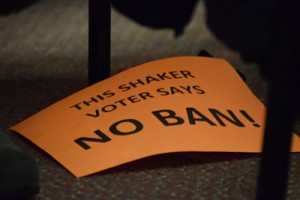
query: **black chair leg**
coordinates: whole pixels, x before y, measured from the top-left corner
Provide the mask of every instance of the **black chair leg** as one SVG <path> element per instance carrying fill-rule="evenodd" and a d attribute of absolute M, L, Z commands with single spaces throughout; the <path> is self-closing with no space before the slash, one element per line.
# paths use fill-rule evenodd
<path fill-rule="evenodd" d="M 287 182 L 289 167 L 289 158 L 292 132 L 295 110 L 295 96 L 292 94 L 293 90 L 287 88 L 284 90 L 281 85 L 280 89 L 273 84 L 271 85 L 269 98 L 270 98 L 268 109 L 269 109 L 266 125 L 266 128 L 264 140 L 264 146 L 261 161 L 258 185 L 257 194 L 257 200 L 272 199 L 285 199 L 287 186 Z M 289 84 L 284 84 L 282 85 L 289 86 Z"/>
<path fill-rule="evenodd" d="M 257 192 L 257 200 L 274 199 L 286 199 L 286 195 L 288 179 L 290 150 L 293 125 L 298 106 L 300 100 L 299 91 L 300 80 L 299 65 L 298 53 L 300 50 L 300 40 L 299 38 L 300 32 L 299 28 L 300 24 L 299 20 L 300 15 L 299 13 L 300 5 L 299 1 L 286 1 L 280 9 L 275 39 L 273 56 L 271 56 L 269 66 L 272 70 L 270 82 L 270 88 L 268 109 L 269 109 L 267 120 L 264 142 L 264 147 L 261 162 Z"/>
<path fill-rule="evenodd" d="M 89 0 L 89 41 L 88 46 L 89 44 L 88 65 L 88 80 L 90 85 L 105 79 L 110 76 L 110 63 L 111 31 L 111 13 L 110 0 Z"/>
<path fill-rule="evenodd" d="M 295 63 L 291 62 L 285 63 L 284 59 L 291 60 L 297 58 L 297 56 L 293 57 L 290 53 L 290 47 L 295 43 L 287 34 L 293 31 L 284 31 L 283 36 L 289 41 L 281 40 L 282 44 L 282 52 L 287 54 L 281 57 L 281 62 L 275 64 L 278 69 L 284 66 L 284 70 L 290 70 L 291 73 L 287 75 L 280 73 L 274 73 L 283 79 L 277 80 L 271 84 L 269 99 L 269 109 L 264 144 L 257 191 L 257 199 L 285 199 L 286 187 L 289 163 L 289 152 L 291 141 L 291 133 L 296 104 L 299 98 L 295 93 L 295 86 L 296 82 L 290 81 L 292 77 L 296 77 Z M 110 0 L 89 0 L 89 84 L 93 84 L 110 76 L 110 39 L 111 25 Z M 282 55 L 276 55 L 274 58 L 280 57 Z M 289 27 L 298 27 L 293 24 Z M 290 68 L 285 66 L 294 66 Z"/>

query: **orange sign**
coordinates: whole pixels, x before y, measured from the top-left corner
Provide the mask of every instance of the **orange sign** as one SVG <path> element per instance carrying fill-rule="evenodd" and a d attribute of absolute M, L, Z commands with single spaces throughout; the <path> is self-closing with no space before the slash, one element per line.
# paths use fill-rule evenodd
<path fill-rule="evenodd" d="M 129 69 L 80 91 L 52 105 L 13 127 L 11 129 L 24 136 L 46 151 L 77 177 L 88 175 L 103 170 L 134 160 L 157 154 L 173 152 L 261 152 L 263 134 L 264 130 L 265 107 L 253 94 L 232 67 L 225 60 L 221 59 L 198 57 L 174 57 L 151 62 Z M 293 138 L 292 151 L 300 152 L 300 138 L 294 134 Z"/>

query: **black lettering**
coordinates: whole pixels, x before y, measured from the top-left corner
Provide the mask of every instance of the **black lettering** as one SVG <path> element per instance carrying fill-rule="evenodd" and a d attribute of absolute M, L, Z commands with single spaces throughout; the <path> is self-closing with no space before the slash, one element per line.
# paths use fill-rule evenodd
<path fill-rule="evenodd" d="M 100 137 L 98 138 L 82 137 L 74 140 L 74 142 L 78 144 L 81 147 L 86 150 L 90 149 L 91 147 L 87 144 L 85 143 L 88 142 L 97 142 L 104 143 L 110 141 L 111 139 L 102 132 L 100 130 L 97 130 L 93 132 L 98 136 Z"/>
<path fill-rule="evenodd" d="M 100 113 L 99 115 L 99 110 L 97 110 L 99 109 L 95 110 L 95 114 L 88 113 L 85 115 L 96 118 L 99 117 Z"/>
<path fill-rule="evenodd" d="M 170 87 L 170 91 L 173 96 L 176 92 L 177 93 L 184 94 L 184 92 L 183 92 L 177 88 L 175 87 Z"/>
<path fill-rule="evenodd" d="M 96 97 L 101 100 L 102 100 L 106 99 L 101 95 L 97 95 Z"/>
<path fill-rule="evenodd" d="M 144 100 L 148 98 L 154 98 L 154 96 L 153 96 L 148 92 L 145 92 L 137 94 Z"/>
<path fill-rule="evenodd" d="M 120 100 L 115 102 L 115 103 L 119 103 L 124 106 L 128 105 L 124 102 L 126 99 L 122 99 Z"/>
<path fill-rule="evenodd" d="M 109 98 L 114 96 L 115 94 L 115 93 L 109 90 L 107 91 L 106 91 L 102 94 L 107 98 Z"/>
<path fill-rule="evenodd" d="M 161 96 L 166 96 L 170 94 L 170 93 L 163 88 L 158 88 L 156 91 L 160 93 Z"/>
<path fill-rule="evenodd" d="M 135 96 L 135 95 L 132 96 L 128 97 L 127 99 L 132 103 L 136 103 L 142 101 Z"/>
<path fill-rule="evenodd" d="M 200 86 L 193 86 L 192 88 L 197 91 L 197 94 L 205 94 L 205 91 L 200 88 Z"/>
<path fill-rule="evenodd" d="M 168 79 L 172 79 L 172 78 L 167 76 L 165 72 L 161 74 L 157 74 L 158 77 L 162 80 Z"/>
<path fill-rule="evenodd" d="M 214 123 L 208 118 L 203 114 L 194 108 L 186 108 L 187 113 L 189 121 L 189 123 L 194 125 L 198 121 L 202 122 L 206 122 L 212 126 L 216 126 L 216 124 Z M 198 117 L 197 119 L 194 115 L 197 115 Z"/>
<path fill-rule="evenodd" d="M 127 91 L 131 89 L 131 87 L 126 85 L 127 84 L 123 84 L 118 87 L 118 88 L 123 92 Z"/>
<path fill-rule="evenodd" d="M 191 94 L 192 94 L 191 87 L 192 86 L 185 86 L 187 87 L 181 86 L 179 87 L 183 89 L 186 91 Z"/>
<path fill-rule="evenodd" d="M 110 112 L 116 109 L 118 107 L 116 105 L 112 104 L 102 107 L 101 111 L 102 110 L 104 112 Z"/>
<path fill-rule="evenodd" d="M 192 75 L 190 71 L 186 70 L 181 70 L 180 73 L 186 78 L 190 78 L 188 77 L 192 78 L 194 78 L 196 77 Z"/>
<path fill-rule="evenodd" d="M 93 102 L 97 103 L 98 101 L 96 98 L 92 97 L 91 96 L 90 101 L 83 101 L 83 103 L 87 106 L 91 106 L 89 105 Z"/>
<path fill-rule="evenodd" d="M 227 116 L 219 111 L 215 109 L 208 109 L 215 118 L 219 123 L 222 126 L 226 126 L 226 125 L 222 120 L 222 118 L 231 123 L 239 127 L 245 127 L 245 126 L 236 116 L 231 110 L 227 110 L 227 111 L 230 116 L 230 117 Z"/>
<path fill-rule="evenodd" d="M 144 85 L 145 83 L 139 79 L 137 79 L 136 82 L 129 82 L 130 85 L 135 88 L 139 85 Z"/>
<path fill-rule="evenodd" d="M 166 126 L 170 126 L 183 124 L 184 122 L 184 120 L 182 118 L 178 117 L 174 111 L 170 110 L 157 110 L 159 111 L 154 111 L 152 112 L 154 116 L 158 119 Z"/>
<path fill-rule="evenodd" d="M 242 110 L 240 110 L 241 114 L 243 114 L 243 117 L 244 115 L 246 119 L 253 123 L 252 125 L 257 128 L 261 127 L 260 126 L 260 125 L 256 123 L 254 119 L 252 119 L 252 118 L 246 111 Z"/>
<path fill-rule="evenodd" d="M 146 79 L 146 83 L 149 84 L 151 82 L 156 81 L 160 81 L 160 80 L 155 78 L 151 76 L 147 76 Z"/>
<path fill-rule="evenodd" d="M 127 135 L 134 134 L 142 130 L 143 128 L 143 124 L 138 121 L 134 119 L 124 119 L 126 120 L 122 120 L 117 122 L 110 126 L 110 130 L 113 134 L 118 135 Z M 134 125 L 136 127 L 133 130 L 129 131 L 122 131 L 117 128 L 118 126 L 119 125 L 124 123 L 129 123 Z"/>
<path fill-rule="evenodd" d="M 76 108 L 77 110 L 81 110 L 82 109 L 79 105 L 82 103 L 77 103 L 79 104 L 76 104 L 70 107 L 71 108 Z"/>
<path fill-rule="evenodd" d="M 178 71 L 170 71 L 169 73 L 172 77 L 176 79 L 183 78 L 182 75 L 181 77 L 179 73 L 178 75 Z"/>

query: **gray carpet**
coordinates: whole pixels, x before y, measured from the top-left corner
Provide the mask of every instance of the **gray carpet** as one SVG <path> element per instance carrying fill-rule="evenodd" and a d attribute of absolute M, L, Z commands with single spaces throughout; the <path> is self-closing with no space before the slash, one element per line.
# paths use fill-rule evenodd
<path fill-rule="evenodd" d="M 259 154 L 221 153 L 181 153 L 156 156 L 129 163 L 112 169 L 79 179 L 75 178 L 58 163 L 41 150 L 23 138 L 9 131 L 9 127 L 21 121 L 47 106 L 87 86 L 87 1 L 79 0 L 40 0 L 31 6 L 19 12 L 0 17 L 0 64 L 1 104 L 0 121 L 2 131 L 12 139 L 14 143 L 34 158 L 39 165 L 41 190 L 36 199 L 47 200 L 56 199 L 151 199 L 155 200 L 164 199 L 254 199 L 255 195 L 259 158 Z M 247 84 L 260 99 L 264 101 L 267 93 L 266 83 L 255 64 L 242 62 L 238 53 L 229 49 L 208 30 L 205 24 L 205 8 L 202 1 L 197 7 L 191 22 L 187 27 L 184 35 L 177 38 L 173 38 L 173 32 L 167 29 L 155 30 L 137 25 L 112 9 L 112 74 L 122 69 L 156 59 L 179 55 L 196 55 L 200 49 L 205 49 L 216 57 L 223 57 L 247 76 Z M 288 194 L 288 199 L 300 199 L 300 153 L 292 154 Z"/>

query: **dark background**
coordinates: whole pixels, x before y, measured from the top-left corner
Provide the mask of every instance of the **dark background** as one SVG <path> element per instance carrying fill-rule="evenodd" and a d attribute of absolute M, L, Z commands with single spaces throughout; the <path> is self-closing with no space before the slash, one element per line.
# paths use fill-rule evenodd
<path fill-rule="evenodd" d="M 87 1 L 77 0 L 40 0 L 26 8 L 18 11 L 0 16 L 0 66 L 1 104 L 0 120 L 1 130 L 19 147 L 31 156 L 38 163 L 40 170 L 40 183 L 41 189 L 37 199 L 163 199 L 254 199 L 259 165 L 259 154 L 223 153 L 180 153 L 155 156 L 130 163 L 80 179 L 76 179 L 57 162 L 41 150 L 23 138 L 9 131 L 10 127 L 30 116 L 49 105 L 87 86 L 88 24 Z M 149 61 L 166 57 L 180 55 L 197 55 L 201 49 L 205 49 L 216 57 L 227 59 L 231 64 L 242 72 L 247 78 L 246 82 L 259 99 L 266 103 L 267 82 L 260 72 L 256 63 L 242 60 L 239 52 L 231 49 L 226 45 L 209 30 L 206 24 L 206 10 L 202 1 L 197 5 L 183 34 L 174 38 L 174 32 L 168 28 L 154 29 L 143 26 L 122 15 L 113 8 L 112 13 L 112 52 L 111 60 L 112 74 L 120 70 Z M 288 192 L 289 199 L 300 199 L 300 156 L 297 152 L 291 158 Z M 297 121 L 298 133 L 300 123 Z"/>

